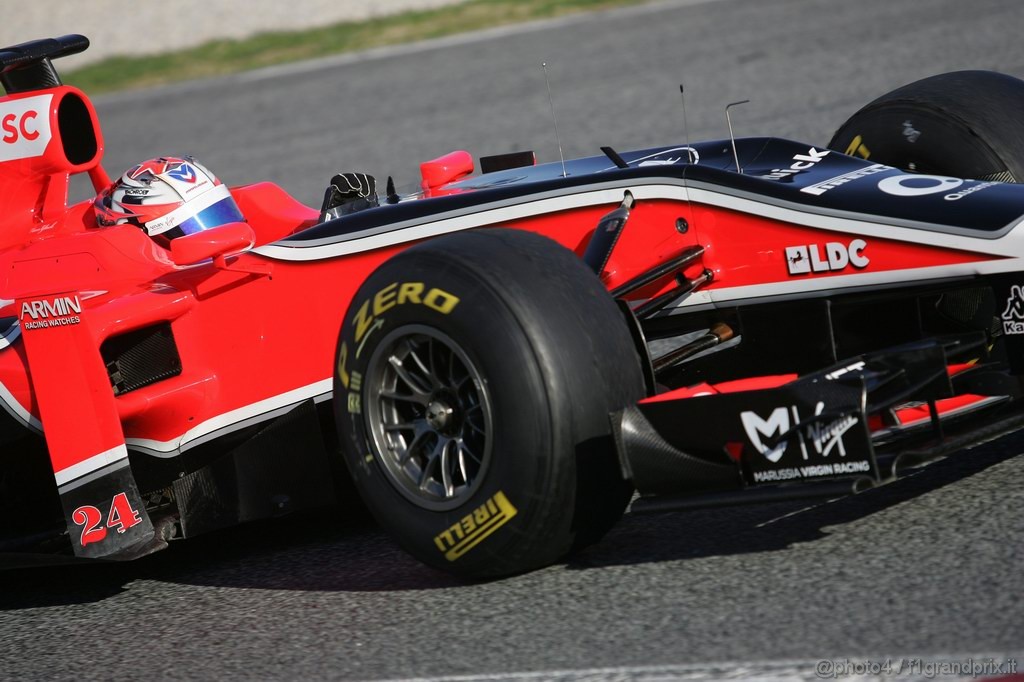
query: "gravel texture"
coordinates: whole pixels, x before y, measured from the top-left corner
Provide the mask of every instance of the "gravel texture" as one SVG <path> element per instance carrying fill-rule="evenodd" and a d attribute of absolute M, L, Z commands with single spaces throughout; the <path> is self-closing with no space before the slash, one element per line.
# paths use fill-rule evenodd
<path fill-rule="evenodd" d="M 261 32 L 305 29 L 346 21 L 355 21 L 407 11 L 456 4 L 462 0 L 305 0 L 223 0 L 216 2 L 201 0 L 176 0 L 172 2 L 126 2 L 122 0 L 39 0 L 28 3 L 19 3 L 16 16 L 6 15 L 0 23 L 0 46 L 12 45 L 34 39 L 73 33 L 85 34 L 93 43 L 87 52 L 73 58 L 73 66 L 81 66 L 113 55 L 158 53 L 198 45 L 214 39 L 247 37 Z"/>

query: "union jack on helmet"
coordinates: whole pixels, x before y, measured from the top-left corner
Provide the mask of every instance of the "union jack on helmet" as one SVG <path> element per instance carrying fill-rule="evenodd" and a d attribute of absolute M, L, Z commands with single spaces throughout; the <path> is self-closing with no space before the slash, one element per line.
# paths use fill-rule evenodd
<path fill-rule="evenodd" d="M 172 239 L 233 222 L 244 222 L 244 218 L 229 191 L 210 171 L 190 157 L 161 157 L 148 160 L 129 169 L 113 184 L 98 195 L 94 203 L 98 226 L 109 226 L 128 223 L 135 225 L 163 246 L 168 246 Z"/>

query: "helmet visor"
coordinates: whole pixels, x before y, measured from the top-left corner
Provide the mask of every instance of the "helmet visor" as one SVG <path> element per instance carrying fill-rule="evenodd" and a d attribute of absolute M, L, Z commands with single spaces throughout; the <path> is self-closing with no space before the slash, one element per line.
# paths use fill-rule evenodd
<path fill-rule="evenodd" d="M 178 227 L 186 236 L 208 229 L 232 222 L 244 222 L 244 219 L 235 201 L 229 196 L 200 211 L 195 215 L 181 222 Z"/>
<path fill-rule="evenodd" d="M 152 237 L 174 230 L 174 232 L 164 235 L 170 238 L 198 232 L 230 222 L 243 222 L 244 218 L 226 186 L 220 185 L 183 204 L 156 219 L 145 223 L 146 232 Z"/>

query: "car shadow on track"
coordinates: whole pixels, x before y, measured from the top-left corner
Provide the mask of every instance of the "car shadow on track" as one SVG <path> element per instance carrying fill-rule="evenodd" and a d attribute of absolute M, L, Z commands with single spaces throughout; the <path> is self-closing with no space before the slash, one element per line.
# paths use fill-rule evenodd
<path fill-rule="evenodd" d="M 828 528 L 856 521 L 959 481 L 1024 453 L 1024 434 L 1013 434 L 915 470 L 896 481 L 861 493 L 828 501 L 814 500 L 709 509 L 674 513 L 630 514 L 600 543 L 570 560 L 566 566 L 571 570 L 585 570 L 599 567 L 784 550 L 794 544 L 811 542 L 826 537 Z"/>
<path fill-rule="evenodd" d="M 132 583 L 143 580 L 208 587 L 339 592 L 409 591 L 460 588 L 468 583 L 427 567 L 408 556 L 377 528 L 364 509 L 352 507 L 262 522 L 173 543 L 168 550 L 125 564 L 73 565 L 9 571 L 0 574 L 0 611 L 97 602 L 132 589 Z M 652 515 L 628 514 L 604 540 L 566 563 L 566 569 L 583 571 L 594 568 L 784 550 L 792 544 L 811 542 L 826 536 L 828 527 L 852 522 L 955 482 L 1014 457 L 1024 449 L 1024 434 L 1002 439 L 932 465 L 894 483 L 867 492 L 826 503 L 793 502 Z"/>
<path fill-rule="evenodd" d="M 311 591 L 366 591 L 439 589 L 464 584 L 457 579 L 424 566 L 402 551 L 378 528 L 363 509 L 348 509 L 343 515 L 336 509 L 255 523 L 193 538 L 183 542 L 173 541 L 168 549 L 132 562 L 61 565 L 0 572 L 0 611 L 97 602 L 129 590 L 135 581 L 154 581 L 202 586 Z"/>

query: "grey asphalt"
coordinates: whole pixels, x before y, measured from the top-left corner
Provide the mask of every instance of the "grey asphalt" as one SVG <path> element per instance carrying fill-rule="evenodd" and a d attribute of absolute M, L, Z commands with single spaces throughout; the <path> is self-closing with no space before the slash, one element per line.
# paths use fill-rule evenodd
<path fill-rule="evenodd" d="M 1024 531 L 1024 436 L 978 447 L 882 489 L 824 504 L 793 503 L 657 516 L 627 516 L 604 541 L 566 564 L 492 583 L 461 584 L 408 558 L 356 511 L 292 519 L 196 539 L 131 565 L 4 574 L 0 597 L 0 679 L 367 679 L 454 676 L 494 679 L 814 679 L 817 659 L 1023 659 Z M 965 68 L 997 69 L 1024 78 L 1024 6 L 1014 0 L 863 0 L 859 2 L 719 0 L 670 3 L 491 34 L 486 40 L 460 39 L 263 73 L 100 98 L 111 173 L 154 154 L 191 152 L 232 184 L 271 178 L 306 202 L 316 202 L 334 170 L 361 170 L 415 182 L 416 163 L 460 147 L 479 155 L 533 148 L 545 162 L 557 159 L 540 61 L 549 63 L 562 143 L 568 156 L 594 153 L 602 143 L 625 149 L 683 141 L 678 84 L 685 81 L 691 139 L 725 136 L 724 104 L 750 98 L 732 117 L 739 135 L 775 134 L 823 145 L 848 114 L 888 89 L 930 74 Z"/>

